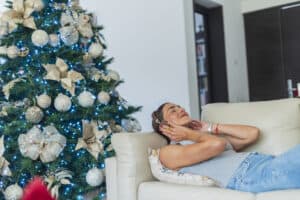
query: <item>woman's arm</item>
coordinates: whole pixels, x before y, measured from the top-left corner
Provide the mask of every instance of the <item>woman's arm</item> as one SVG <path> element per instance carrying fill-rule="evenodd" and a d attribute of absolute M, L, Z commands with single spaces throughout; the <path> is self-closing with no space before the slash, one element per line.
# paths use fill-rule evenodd
<path fill-rule="evenodd" d="M 168 145 L 161 148 L 160 153 L 160 160 L 162 164 L 170 169 L 176 170 L 179 168 L 187 166 L 207 160 L 220 154 L 224 151 L 226 144 L 225 139 L 212 135 L 203 132 L 199 134 L 199 132 L 194 130 L 182 131 L 183 129 L 180 128 L 181 132 L 178 132 L 179 129 L 173 131 L 173 135 L 184 135 L 183 139 L 187 140 L 191 140 L 195 142 L 194 144 L 182 145 Z M 167 132 L 163 132 L 167 135 L 171 135 Z"/>
<path fill-rule="evenodd" d="M 213 124 L 212 133 L 215 134 L 225 137 L 232 145 L 235 150 L 238 151 L 243 149 L 253 143 L 256 142 L 259 137 L 260 132 L 258 128 L 254 126 L 245 125 L 225 124 Z"/>

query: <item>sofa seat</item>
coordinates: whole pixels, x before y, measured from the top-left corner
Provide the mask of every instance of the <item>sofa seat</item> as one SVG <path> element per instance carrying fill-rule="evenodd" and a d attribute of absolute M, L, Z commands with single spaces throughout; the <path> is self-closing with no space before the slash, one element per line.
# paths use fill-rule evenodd
<path fill-rule="evenodd" d="M 203 199 L 208 200 L 261 200 L 300 200 L 300 190 L 298 189 L 281 190 L 259 193 L 256 194 L 252 193 L 214 187 L 205 187 L 193 186 L 177 184 L 167 183 L 156 181 L 149 182 L 144 182 L 139 185 L 138 190 L 138 200 L 172 200 L 176 199 L 191 200 L 199 200 Z"/>
<path fill-rule="evenodd" d="M 233 190 L 214 187 L 203 187 L 188 185 L 174 184 L 170 183 L 166 183 L 158 181 L 153 181 L 149 182 L 144 182 L 139 185 L 138 192 L 138 200 L 172 200 L 176 199 L 189 200 L 200 200 L 202 199 L 209 200 L 256 200 L 255 194 L 246 192 L 242 192 Z"/>

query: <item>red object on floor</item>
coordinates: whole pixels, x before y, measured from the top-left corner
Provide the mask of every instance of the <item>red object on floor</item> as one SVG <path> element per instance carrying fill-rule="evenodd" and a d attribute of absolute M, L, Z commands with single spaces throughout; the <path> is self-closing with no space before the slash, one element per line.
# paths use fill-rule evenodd
<path fill-rule="evenodd" d="M 24 193 L 22 199 L 23 200 L 54 200 L 56 199 L 52 197 L 46 186 L 41 178 L 37 177 L 36 176 L 24 189 Z"/>

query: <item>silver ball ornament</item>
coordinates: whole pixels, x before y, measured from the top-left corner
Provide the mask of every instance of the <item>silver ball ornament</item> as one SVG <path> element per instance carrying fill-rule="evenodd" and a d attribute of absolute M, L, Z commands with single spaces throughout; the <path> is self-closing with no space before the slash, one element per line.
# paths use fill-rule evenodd
<path fill-rule="evenodd" d="M 42 111 L 39 107 L 35 106 L 31 106 L 33 107 L 29 107 L 26 112 L 25 115 L 26 120 L 33 123 L 39 123 L 42 119 L 44 115 Z"/>
<path fill-rule="evenodd" d="M 120 76 L 119 73 L 113 70 L 108 70 L 108 72 L 107 76 L 116 81 L 119 81 L 120 80 Z"/>
<path fill-rule="evenodd" d="M 43 30 L 35 30 L 32 34 L 31 38 L 32 42 L 35 46 L 41 47 L 45 46 L 48 42 L 49 40 L 49 36 L 47 32 Z"/>
<path fill-rule="evenodd" d="M 107 104 L 110 100 L 110 95 L 106 92 L 102 91 L 98 93 L 97 97 L 98 101 L 102 104 Z"/>
<path fill-rule="evenodd" d="M 49 44 L 53 47 L 57 47 L 59 44 L 60 40 L 58 35 L 56 34 L 50 34 L 49 37 Z"/>
<path fill-rule="evenodd" d="M 8 186 L 5 190 L 4 193 L 4 195 L 6 200 L 17 200 L 21 199 L 23 195 L 23 191 L 21 187 L 17 184 L 16 184 Z"/>
<path fill-rule="evenodd" d="M 60 93 L 55 99 L 54 101 L 54 105 L 55 109 L 61 112 L 65 112 L 69 110 L 70 109 L 72 104 L 71 99 L 67 96 L 63 94 Z"/>
<path fill-rule="evenodd" d="M 87 173 L 86 176 L 86 181 L 90 186 L 95 187 L 100 185 L 104 180 L 104 174 L 102 170 L 95 167 L 95 168 L 90 169 Z"/>
<path fill-rule="evenodd" d="M 7 56 L 12 59 L 16 58 L 18 56 L 19 50 L 17 47 L 13 45 L 13 46 L 8 47 L 7 50 Z"/>
<path fill-rule="evenodd" d="M 49 107 L 50 106 L 52 101 L 50 96 L 47 95 L 47 94 L 43 94 L 41 95 L 36 97 L 38 106 L 45 109 Z"/>
<path fill-rule="evenodd" d="M 77 98 L 78 98 L 78 102 L 80 106 L 81 105 L 83 107 L 89 107 L 93 106 L 95 99 L 95 97 L 91 92 L 85 91 L 81 93 L 80 94 Z"/>

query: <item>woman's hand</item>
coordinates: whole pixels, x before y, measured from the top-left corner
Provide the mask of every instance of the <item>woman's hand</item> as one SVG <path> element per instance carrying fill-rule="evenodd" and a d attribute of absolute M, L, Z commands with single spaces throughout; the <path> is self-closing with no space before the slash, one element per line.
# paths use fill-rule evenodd
<path fill-rule="evenodd" d="M 198 130 L 200 131 L 207 132 L 209 127 L 209 123 L 203 121 L 197 120 L 192 120 L 189 125 L 190 128 L 194 130 Z"/>
<path fill-rule="evenodd" d="M 190 129 L 186 127 L 178 125 L 175 124 L 170 122 L 166 123 L 163 122 L 160 126 L 160 129 L 163 133 L 164 134 L 172 140 L 176 141 L 177 142 L 184 140 L 186 140 L 188 136 Z"/>

